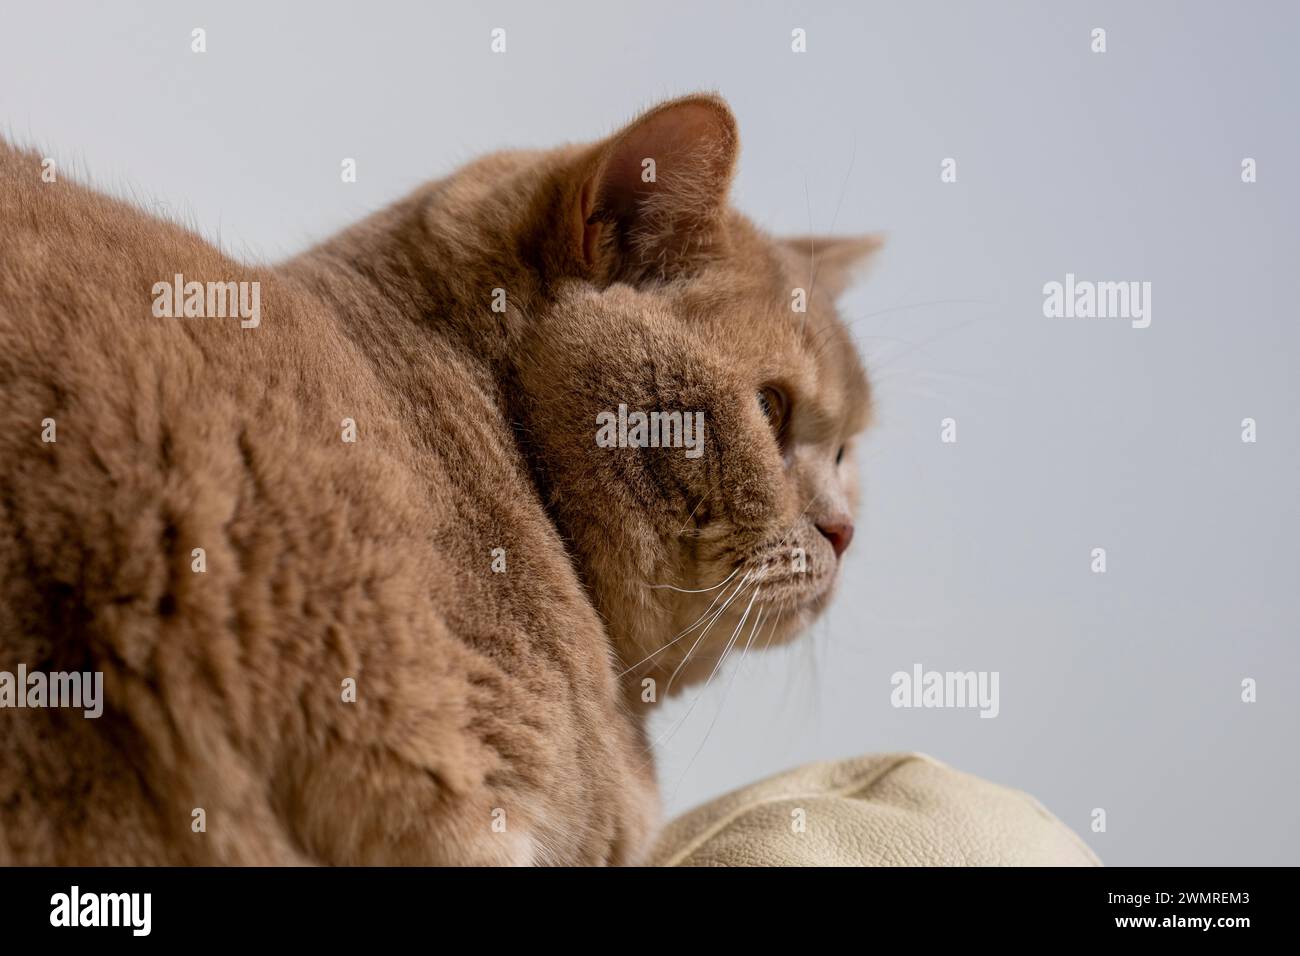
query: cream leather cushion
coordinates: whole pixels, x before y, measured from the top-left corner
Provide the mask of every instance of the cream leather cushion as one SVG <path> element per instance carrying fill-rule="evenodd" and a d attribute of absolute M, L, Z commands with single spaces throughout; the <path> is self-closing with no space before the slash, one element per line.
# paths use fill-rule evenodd
<path fill-rule="evenodd" d="M 1100 862 L 1082 840 L 1028 795 L 955 770 L 921 754 L 885 754 L 806 766 L 740 789 L 685 814 L 665 828 L 649 863 L 670 866 L 947 866 L 956 865 L 1101 866 Z"/>

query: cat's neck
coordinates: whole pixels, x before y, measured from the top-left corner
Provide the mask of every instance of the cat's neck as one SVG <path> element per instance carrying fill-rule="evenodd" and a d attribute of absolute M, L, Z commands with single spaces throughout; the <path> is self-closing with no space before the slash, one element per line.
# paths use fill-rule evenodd
<path fill-rule="evenodd" d="M 453 177 L 429 184 L 287 263 L 283 269 L 325 300 L 346 334 L 383 366 L 396 365 L 394 351 L 419 365 L 415 352 L 433 343 L 489 370 L 501 380 L 510 377 L 511 358 L 524 334 L 523 324 L 542 291 L 538 272 L 549 238 L 543 198 L 553 191 L 558 158 L 551 154 L 497 154 L 486 168 L 472 166 Z"/>
<path fill-rule="evenodd" d="M 438 265 L 449 257 L 418 244 L 430 198 L 424 191 L 375 214 L 285 265 L 284 271 L 307 286 L 313 295 L 323 301 L 332 320 L 379 367 L 391 369 L 407 364 L 418 368 L 417 353 L 427 354 L 434 344 L 451 345 L 493 365 L 500 359 L 500 349 L 490 340 L 481 342 L 479 350 L 466 350 L 470 308 L 460 299 L 454 278 Z"/>

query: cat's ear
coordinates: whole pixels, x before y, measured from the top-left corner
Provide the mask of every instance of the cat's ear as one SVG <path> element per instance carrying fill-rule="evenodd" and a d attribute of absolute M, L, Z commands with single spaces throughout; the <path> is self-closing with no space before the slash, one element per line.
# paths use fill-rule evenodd
<path fill-rule="evenodd" d="M 738 137 L 734 116 L 720 97 L 700 94 L 669 101 L 656 107 L 591 149 L 580 165 L 580 186 L 570 224 L 575 251 L 587 274 L 598 282 L 666 277 L 722 239 L 718 221 L 724 208 L 738 152 Z"/>
<path fill-rule="evenodd" d="M 842 294 L 867 267 L 875 254 L 884 245 L 884 237 L 878 233 L 858 236 L 799 236 L 780 240 L 795 277 L 807 276 L 811 287 L 825 291 L 833 300 Z"/>

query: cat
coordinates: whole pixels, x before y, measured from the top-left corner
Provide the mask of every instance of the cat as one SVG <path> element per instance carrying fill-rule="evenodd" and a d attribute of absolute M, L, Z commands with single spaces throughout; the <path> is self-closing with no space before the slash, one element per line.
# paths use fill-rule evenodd
<path fill-rule="evenodd" d="M 876 237 L 771 239 L 728 204 L 739 144 L 735 118 L 720 96 L 700 93 L 662 103 L 597 143 L 487 155 L 279 266 L 244 266 L 182 227 L 71 182 L 43 178 L 41 156 L 0 142 L 0 670 L 103 675 L 102 716 L 60 707 L 0 709 L 0 864 L 637 864 L 654 840 L 660 811 L 646 721 L 658 701 L 710 676 L 727 654 L 792 639 L 830 600 L 857 503 L 854 445 L 870 416 L 869 382 L 833 301 L 880 243 Z M 701 455 L 647 439 L 635 416 L 655 413 L 669 440 L 676 412 L 700 424 Z M 623 408 L 620 443 L 597 443 L 601 420 Z M 232 310 L 207 308 L 229 282 Z"/>

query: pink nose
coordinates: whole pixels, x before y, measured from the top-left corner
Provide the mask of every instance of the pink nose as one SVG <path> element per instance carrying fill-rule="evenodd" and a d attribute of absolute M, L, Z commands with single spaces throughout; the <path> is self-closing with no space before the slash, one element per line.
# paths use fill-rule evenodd
<path fill-rule="evenodd" d="M 838 559 L 850 544 L 854 531 L 854 525 L 850 520 L 837 518 L 818 522 L 817 528 L 831 544 Z"/>

